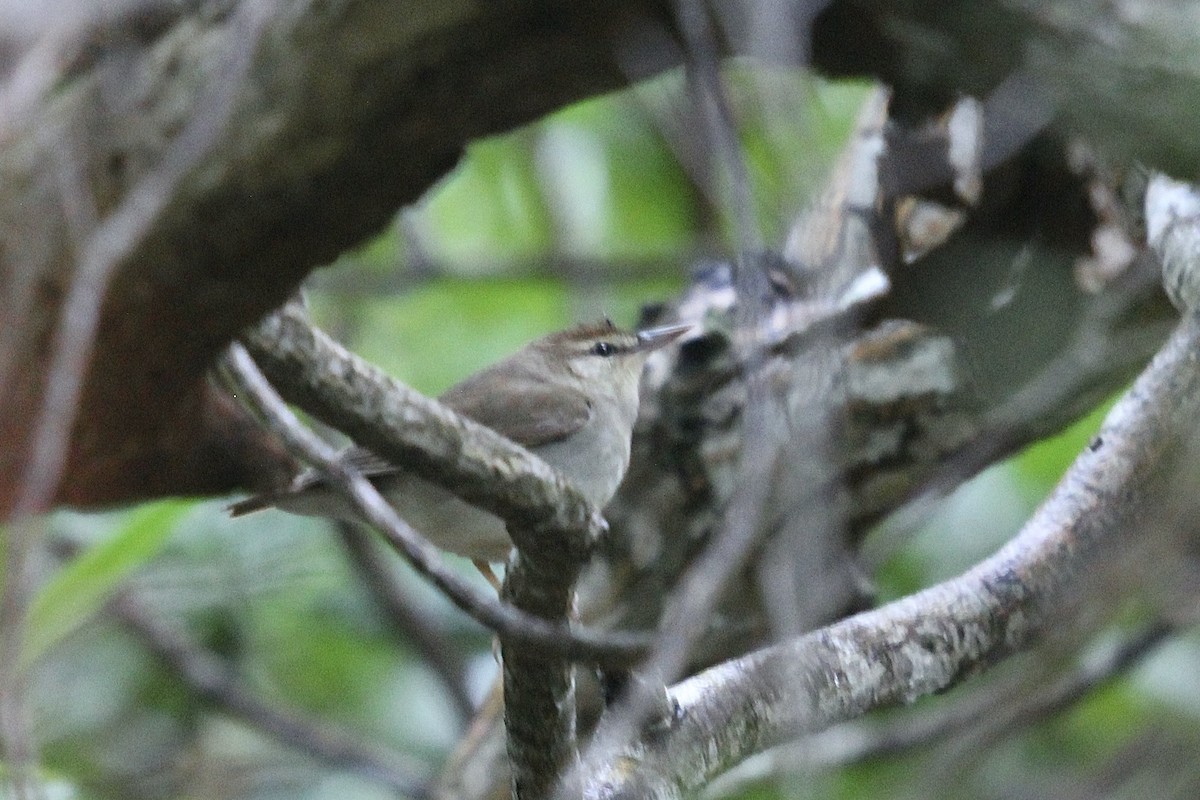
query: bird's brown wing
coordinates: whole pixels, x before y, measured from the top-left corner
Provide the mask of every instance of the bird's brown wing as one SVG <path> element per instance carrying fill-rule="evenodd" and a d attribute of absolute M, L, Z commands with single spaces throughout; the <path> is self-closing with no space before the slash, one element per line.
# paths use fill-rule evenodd
<path fill-rule="evenodd" d="M 548 384 L 527 371 L 509 368 L 502 370 L 489 369 L 470 377 L 441 396 L 440 400 L 460 414 L 493 429 L 522 446 L 530 448 L 562 440 L 576 432 L 591 419 L 592 405 L 582 392 Z M 318 472 L 310 469 L 297 477 L 290 488 L 284 492 L 256 496 L 232 505 L 229 510 L 233 516 L 239 516 L 273 505 L 278 499 L 324 483 Z M 354 445 L 339 456 L 367 478 L 378 477 L 400 471 L 397 467 L 369 450 Z"/>
<path fill-rule="evenodd" d="M 525 371 L 509 369 L 485 370 L 465 380 L 442 395 L 439 400 L 460 414 L 493 429 L 524 447 L 535 447 L 564 439 L 577 431 L 590 420 L 592 413 L 591 403 L 582 392 L 558 386 L 552 386 Z"/>

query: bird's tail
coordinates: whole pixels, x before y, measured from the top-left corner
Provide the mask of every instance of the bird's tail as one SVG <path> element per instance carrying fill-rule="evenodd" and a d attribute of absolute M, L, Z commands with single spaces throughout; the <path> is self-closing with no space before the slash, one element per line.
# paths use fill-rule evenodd
<path fill-rule="evenodd" d="M 239 517 L 265 509 L 274 505 L 276 499 L 273 495 L 267 494 L 253 496 L 238 502 L 231 504 L 227 509 L 231 517 Z"/>

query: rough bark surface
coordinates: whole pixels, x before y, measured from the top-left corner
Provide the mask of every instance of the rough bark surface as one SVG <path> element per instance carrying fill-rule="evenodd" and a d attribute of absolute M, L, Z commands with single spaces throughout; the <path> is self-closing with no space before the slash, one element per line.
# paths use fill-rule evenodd
<path fill-rule="evenodd" d="M 630 22 L 630 5 L 590 2 L 561 7 L 540 2 L 407 4 L 286 2 L 261 43 L 229 128 L 108 286 L 103 316 L 58 501 L 86 507 L 161 495 L 216 493 L 278 479 L 282 460 L 263 440 L 230 435 L 243 430 L 236 410 L 214 398 L 202 377 L 222 348 L 244 327 L 283 302 L 307 273 L 377 230 L 448 171 L 471 139 L 520 125 L 578 98 L 619 87 L 628 79 L 614 62 L 618 32 Z M 73 275 L 72 234 L 63 203 L 88 203 L 99 218 L 110 212 L 133 183 L 153 170 L 231 47 L 228 2 L 181 6 L 136 5 L 117 18 L 91 19 L 40 44 L 65 63 L 56 88 L 8 124 L 0 152 L 0 229 L 4 230 L 0 282 L 5 327 L 0 374 L 0 510 L 12 504 L 46 377 L 46 356 L 62 298 Z M 64 188 L 63 172 L 81 176 L 79 187 Z"/>
<path fill-rule="evenodd" d="M 58 501 L 91 506 L 166 494 L 212 493 L 278 479 L 282 459 L 206 388 L 202 374 L 237 331 L 280 303 L 306 273 L 372 232 L 451 168 L 467 141 L 529 121 L 563 104 L 628 82 L 615 54 L 635 49 L 653 56 L 636 67 L 648 74 L 673 64 L 673 54 L 634 47 L 645 24 L 669 28 L 667 11 L 658 4 L 517 2 L 404 7 L 378 2 L 316 4 L 286 3 L 263 40 L 229 132 L 191 176 L 107 289 L 104 313 Z M 0 221 L 4 232 L 0 292 L 5 329 L 0 342 L 0 509 L 10 507 L 28 450 L 30 430 L 46 380 L 46 356 L 64 291 L 72 277 L 71 233 L 64 212 L 64 174 L 74 175 L 98 217 L 110 211 L 134 182 L 151 171 L 228 49 L 230 3 L 140 4 L 102 18 L 84 18 L 10 45 L 18 54 L 35 45 L 50 52 L 56 72 L 43 82 L 56 87 L 19 106 L 5 122 L 0 160 Z M 963 3 L 931 10 L 861 0 L 833 3 L 814 18 L 811 50 L 816 67 L 834 74 L 875 75 L 896 87 L 899 114 L 911 118 L 940 110 L 959 94 L 997 95 L 1002 108 L 1048 108 L 1053 139 L 1088 136 L 1106 158 L 1186 172 L 1197 160 L 1195 137 L 1200 88 L 1191 58 L 1195 8 L 1188 3 L 1136 4 L 1120 17 L 1105 3 Z M 1031 224 L 1038 208 L 1017 207 L 1010 224 Z M 736 29 L 729 36 L 735 49 L 756 50 Z M 921 301 L 925 309 L 947 307 L 942 299 Z"/>

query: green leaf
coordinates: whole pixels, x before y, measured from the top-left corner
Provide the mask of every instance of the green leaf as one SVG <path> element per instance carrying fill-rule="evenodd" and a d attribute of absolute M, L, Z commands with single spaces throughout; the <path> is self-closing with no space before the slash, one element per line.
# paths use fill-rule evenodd
<path fill-rule="evenodd" d="M 157 555 L 180 518 L 196 505 L 192 501 L 165 501 L 143 506 L 131 512 L 111 537 L 79 555 L 42 588 L 32 602 L 24 642 L 21 662 L 23 667 L 29 667 L 93 616 L 115 592 L 125 579 Z"/>
<path fill-rule="evenodd" d="M 1047 492 L 1058 482 L 1069 467 L 1096 434 L 1108 412 L 1122 393 L 1116 393 L 1085 416 L 1057 435 L 1042 440 L 1030 446 L 1013 460 L 1021 475 L 1040 492 Z"/>

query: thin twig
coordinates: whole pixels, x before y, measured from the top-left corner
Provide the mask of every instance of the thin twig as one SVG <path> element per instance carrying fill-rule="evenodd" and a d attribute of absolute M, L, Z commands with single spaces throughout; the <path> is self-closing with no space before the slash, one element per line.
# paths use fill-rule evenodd
<path fill-rule="evenodd" d="M 776 399 L 771 396 L 761 367 L 764 355 L 759 335 L 765 319 L 760 281 L 762 268 L 754 258 L 760 247 L 754 218 L 751 179 L 737 135 L 735 121 L 719 69 L 718 51 L 706 6 L 697 0 L 678 0 L 674 10 L 685 41 L 687 73 L 694 103 L 698 107 L 709 147 L 729 187 L 732 216 L 739 241 L 734 280 L 737 302 L 734 325 L 742 354 L 742 370 L 747 390 L 741 421 L 743 430 L 738 486 L 724 513 L 720 529 L 682 577 L 672 602 L 666 609 L 653 648 L 639 670 L 648 680 L 629 681 L 621 704 L 609 710 L 604 727 L 588 747 L 587 759 L 602 760 L 662 706 L 659 689 L 682 676 L 692 649 L 709 628 L 710 617 L 732 577 L 742 569 L 762 533 L 763 510 L 773 486 L 773 472 L 778 466 L 782 445 L 775 422 Z"/>
<path fill-rule="evenodd" d="M 336 767 L 352 769 L 389 785 L 411 797 L 423 797 L 428 793 L 429 767 L 394 751 L 378 748 L 345 733 L 263 700 L 250 691 L 224 661 L 192 643 L 182 631 L 156 617 L 131 592 L 123 592 L 112 601 L 111 607 L 117 616 L 132 629 L 158 658 L 203 700 L 277 739 Z"/>
<path fill-rule="evenodd" d="M 710 615 L 731 576 L 740 570 L 759 534 L 761 511 L 769 489 L 769 475 L 778 446 L 768 438 L 763 409 L 768 401 L 759 366 L 762 355 L 752 335 L 746 355 L 747 400 L 742 414 L 744 434 L 739 484 L 721 529 L 681 580 L 677 600 L 664 617 L 661 633 L 643 669 L 656 680 L 671 683 L 682 673 L 693 645 L 707 629 Z M 697 0 L 677 0 L 676 15 L 685 38 L 688 75 L 712 151 L 730 184 L 732 210 L 740 242 L 734 280 L 737 297 L 736 325 L 740 333 L 757 331 L 761 318 L 754 271 L 758 266 L 747 261 L 756 248 L 749 177 L 718 67 L 717 51 L 706 6 Z M 641 716 L 640 712 L 632 714 L 634 721 Z"/>
<path fill-rule="evenodd" d="M 415 648 L 424 661 L 439 678 L 455 705 L 462 719 L 469 719 L 474 712 L 474 706 L 464 684 L 464 667 L 462 654 L 439 627 L 418 609 L 417 601 L 388 568 L 384 553 L 364 528 L 348 523 L 337 523 L 339 538 L 353 565 L 367 588 L 384 609 L 387 622 L 394 627 L 401 637 Z"/>

